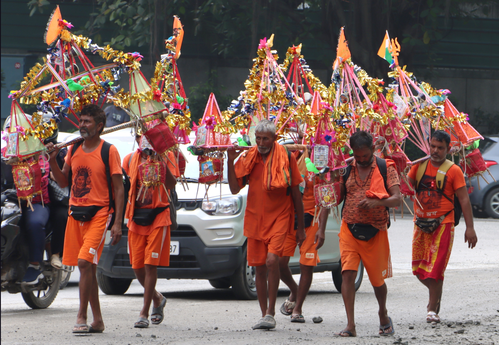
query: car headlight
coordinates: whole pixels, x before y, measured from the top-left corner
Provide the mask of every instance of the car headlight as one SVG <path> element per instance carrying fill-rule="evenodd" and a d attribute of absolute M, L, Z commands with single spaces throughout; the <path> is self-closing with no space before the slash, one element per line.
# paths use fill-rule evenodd
<path fill-rule="evenodd" d="M 242 204 L 242 198 L 239 196 L 232 196 L 226 197 L 213 199 L 208 201 L 206 200 L 202 202 L 202 210 L 208 214 L 213 215 L 226 215 L 228 216 L 236 214 L 240 212 Z"/>

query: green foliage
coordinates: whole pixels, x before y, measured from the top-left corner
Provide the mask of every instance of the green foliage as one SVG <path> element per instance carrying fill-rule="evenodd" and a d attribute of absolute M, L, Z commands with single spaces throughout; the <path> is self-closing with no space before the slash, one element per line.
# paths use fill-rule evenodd
<path fill-rule="evenodd" d="M 210 94 L 212 92 L 214 93 L 221 111 L 224 111 L 233 99 L 232 95 L 221 95 L 219 91 L 225 90 L 223 86 L 218 86 L 217 79 L 217 74 L 216 70 L 211 70 L 208 74 L 208 80 L 190 88 L 187 94 L 189 95 L 188 102 L 191 112 L 191 118 L 193 122 L 197 124 L 202 117 Z M 218 92 L 213 91 L 218 89 Z"/>

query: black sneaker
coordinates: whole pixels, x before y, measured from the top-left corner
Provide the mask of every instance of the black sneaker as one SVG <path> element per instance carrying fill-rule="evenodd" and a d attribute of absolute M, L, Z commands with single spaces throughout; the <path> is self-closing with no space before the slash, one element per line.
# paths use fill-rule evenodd
<path fill-rule="evenodd" d="M 22 280 L 22 284 L 30 285 L 34 285 L 38 283 L 40 279 L 43 279 L 44 277 L 43 273 L 40 270 L 30 266 L 27 270 Z"/>

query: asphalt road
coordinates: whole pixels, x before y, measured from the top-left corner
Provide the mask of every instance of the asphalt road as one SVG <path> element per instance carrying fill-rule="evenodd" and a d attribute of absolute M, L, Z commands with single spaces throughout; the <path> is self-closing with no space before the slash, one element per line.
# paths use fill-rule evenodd
<path fill-rule="evenodd" d="M 1 292 L 1 344 L 229 344 L 332 344 L 499 344 L 499 220 L 487 219 L 477 219 L 475 225 L 478 236 L 478 246 L 471 251 L 464 243 L 464 221 L 456 230 L 453 252 L 446 273 L 441 313 L 442 323 L 437 326 L 425 323 L 427 296 L 427 291 L 412 274 L 410 265 L 411 251 L 412 221 L 406 215 L 404 219 L 396 219 L 389 231 L 394 277 L 388 280 L 388 311 L 394 322 L 396 334 L 392 337 L 378 337 L 377 303 L 366 274 L 356 297 L 357 338 L 338 338 L 333 335 L 345 326 L 346 318 L 341 295 L 335 290 L 330 273 L 315 274 L 312 287 L 304 306 L 305 325 L 290 323 L 289 318 L 277 313 L 277 328 L 272 331 L 251 330 L 251 326 L 258 320 L 260 313 L 257 301 L 236 301 L 228 289 L 214 289 L 207 281 L 165 280 L 158 281 L 158 290 L 167 297 L 166 318 L 161 325 L 139 330 L 132 328 L 142 305 L 142 289 L 136 280 L 124 296 L 108 296 L 101 293 L 101 301 L 106 329 L 104 333 L 80 336 L 72 335 L 71 330 L 75 321 L 78 304 L 78 288 L 76 283 L 72 283 L 59 293 L 52 306 L 44 310 L 32 310 L 25 305 L 20 294 L 11 295 L 6 292 Z M 277 310 L 288 294 L 287 289 L 281 282 Z M 325 320 L 320 324 L 314 324 L 311 319 L 315 316 L 320 316 Z"/>

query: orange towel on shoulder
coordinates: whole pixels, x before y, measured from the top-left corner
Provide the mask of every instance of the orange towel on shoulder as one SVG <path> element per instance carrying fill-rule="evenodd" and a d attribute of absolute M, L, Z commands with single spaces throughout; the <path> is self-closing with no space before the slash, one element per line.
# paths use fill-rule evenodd
<path fill-rule="evenodd" d="M 280 188 L 285 188 L 291 185 L 290 169 L 288 155 L 286 148 L 276 142 L 270 152 L 265 163 L 264 176 L 263 183 L 264 181 L 264 189 L 268 190 L 272 190 Z M 256 146 L 245 152 L 235 165 L 235 173 L 237 178 L 241 178 L 250 174 L 260 155 Z"/>
<path fill-rule="evenodd" d="M 386 190 L 384 181 L 378 166 L 373 172 L 371 179 L 371 183 L 370 188 L 366 193 L 366 198 L 371 198 L 384 199 L 389 197 L 388 191 Z M 395 166 L 394 160 L 386 159 L 387 171 L 389 166 Z"/>

